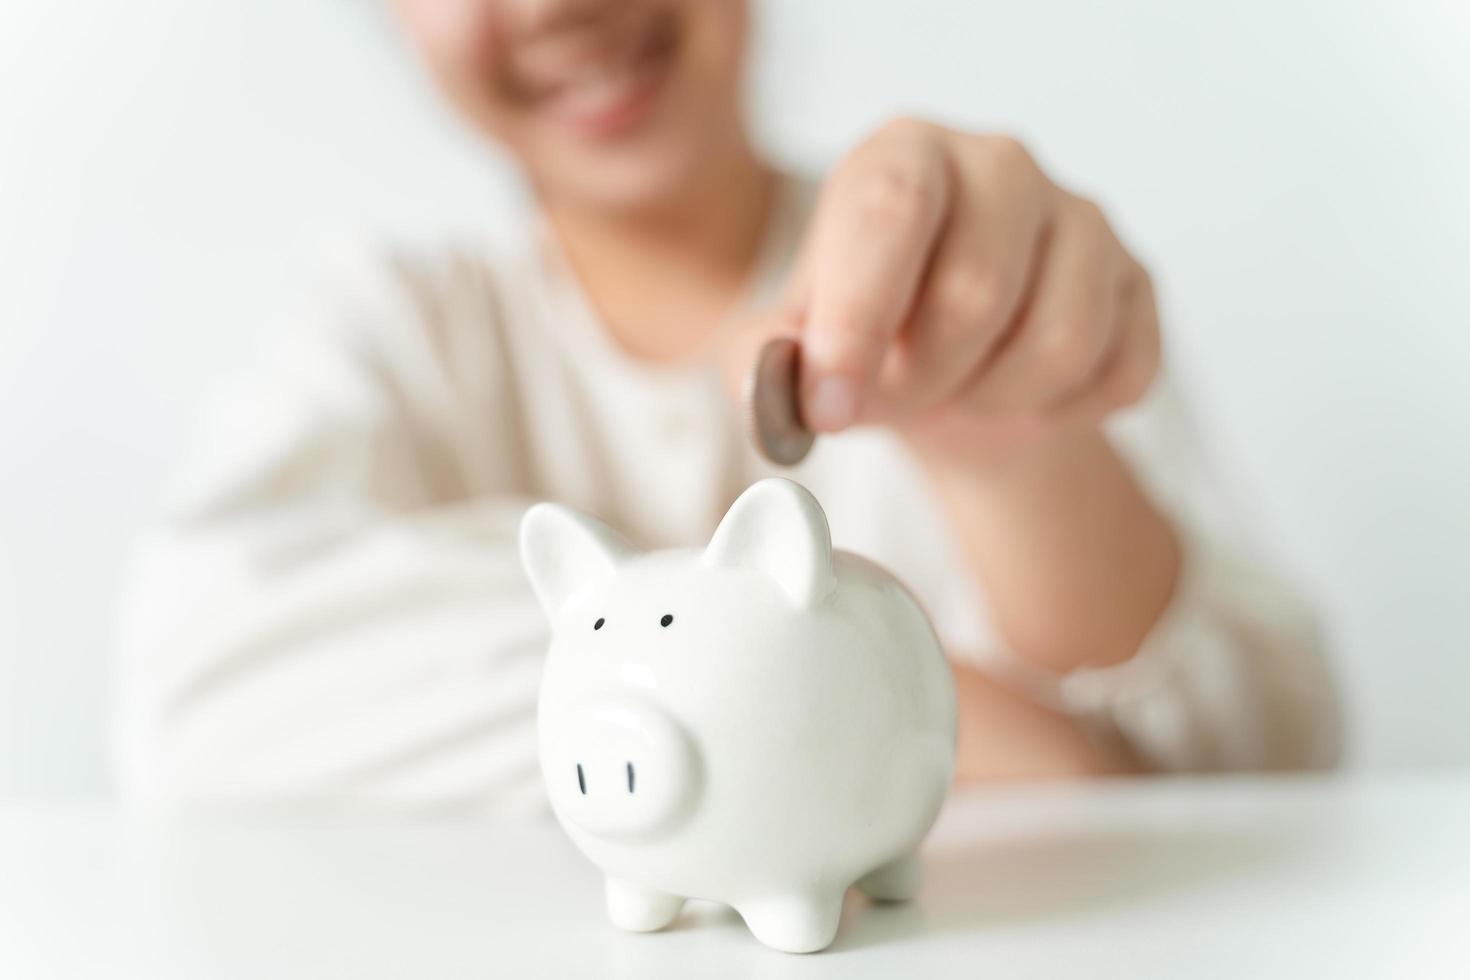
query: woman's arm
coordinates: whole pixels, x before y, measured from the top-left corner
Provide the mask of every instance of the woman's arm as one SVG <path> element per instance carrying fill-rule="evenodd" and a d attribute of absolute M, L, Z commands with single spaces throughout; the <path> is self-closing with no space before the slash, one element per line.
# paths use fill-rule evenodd
<path fill-rule="evenodd" d="M 377 262 L 352 271 L 353 282 L 289 331 L 267 359 L 218 392 L 204 418 L 181 488 L 141 550 L 124 594 L 116 674 L 115 753 L 120 790 L 132 803 L 149 808 L 308 799 L 461 805 L 509 799 L 540 805 L 532 720 L 546 629 L 516 559 L 517 524 L 526 503 L 509 494 L 471 497 L 455 469 L 453 451 L 433 430 L 443 390 L 425 327 L 429 313 L 397 266 Z"/>
<path fill-rule="evenodd" d="M 1200 448 L 1199 437 L 1166 377 L 1143 404 L 1111 421 L 1106 435 L 1113 463 L 1128 472 L 1131 489 L 1170 530 L 1175 572 L 1163 607 L 1144 616 L 1145 629 L 1120 660 L 1100 658 L 1085 626 L 1068 640 L 1055 633 L 1056 653 L 1042 660 L 1027 654 L 1002 625 L 1003 655 L 993 666 L 1008 690 L 1020 691 L 1087 731 L 1090 745 L 1122 746 L 1126 766 L 1172 771 L 1321 768 L 1336 764 L 1342 752 L 1342 717 L 1338 691 L 1314 614 L 1297 590 L 1256 553 L 1228 496 Z M 1005 510 L 987 512 L 994 525 L 975 521 L 961 540 L 971 555 L 987 533 L 1025 545 Z M 1124 542 L 1108 559 L 1117 583 L 1103 582 L 1109 567 L 1099 567 L 1096 586 L 1103 595 L 1138 576 L 1137 557 Z M 1007 599 L 985 597 L 996 623 L 1016 615 L 1001 608 L 1026 582 L 1022 579 L 986 586 Z M 1021 554 L 1004 556 L 997 550 L 983 560 L 994 562 L 992 576 L 1006 576 L 1006 560 L 1024 565 L 1033 559 Z M 1051 581 L 1039 579 L 1036 594 L 1021 602 L 1056 602 L 1059 608 L 1079 609 L 1053 597 Z M 1075 582 L 1076 571 L 1057 569 L 1058 579 Z M 1113 612 L 1093 612 L 1094 621 L 1109 622 Z"/>
<path fill-rule="evenodd" d="M 924 462 L 970 565 L 982 587 L 991 618 L 1010 652 L 1061 674 L 1082 667 L 1106 667 L 1129 659 L 1139 648 L 1171 598 L 1180 560 L 1172 527 L 1134 480 L 1131 470 L 1099 431 L 1061 438 L 996 467 L 973 463 L 962 457 L 930 458 Z"/>
<path fill-rule="evenodd" d="M 1314 617 L 1292 587 L 1251 554 L 1229 515 L 1218 510 L 1219 489 L 1200 462 L 1190 435 L 1168 439 L 1171 458 L 1140 452 L 1138 466 L 1154 470 L 1151 490 L 1142 486 L 1131 465 L 1100 433 L 1000 474 L 949 467 L 931 471 L 1010 662 L 1000 695 L 1020 702 L 1010 723 L 1033 734 L 1024 744 L 1046 751 L 1025 764 L 1046 772 L 1089 774 L 1145 769 L 1177 771 L 1317 768 L 1335 765 L 1341 754 L 1341 707 Z M 994 743 L 1005 740 L 993 718 L 970 719 L 961 746 L 961 771 L 995 773 Z M 1151 404 L 1135 420 L 1144 428 L 1182 424 Z M 993 699 L 963 692 L 962 707 L 996 714 Z M 1154 504 L 1154 493 L 1167 502 L 1168 511 Z"/>
<path fill-rule="evenodd" d="M 1032 686 L 1069 714 L 1126 735 L 1139 760 L 1155 768 L 1240 768 L 1326 764 L 1337 756 L 1336 695 L 1315 634 L 1291 591 L 1239 548 L 1238 533 L 1207 524 L 1159 491 L 1175 470 L 1199 484 L 1186 439 L 1129 459 L 1106 433 L 1154 388 L 1161 362 L 1160 326 L 1152 282 L 1096 205 L 1056 185 L 1015 140 L 902 119 L 882 128 L 840 162 L 826 182 L 782 306 L 765 330 L 799 334 L 802 341 L 801 405 L 804 421 L 821 432 L 865 424 L 888 426 L 904 438 L 929 475 L 981 587 L 974 603 L 988 608 L 1002 645 Z"/>

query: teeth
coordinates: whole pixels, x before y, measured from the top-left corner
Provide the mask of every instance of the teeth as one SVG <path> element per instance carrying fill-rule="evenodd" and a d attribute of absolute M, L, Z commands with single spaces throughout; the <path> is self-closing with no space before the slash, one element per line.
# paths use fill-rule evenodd
<path fill-rule="evenodd" d="M 626 87 L 614 81 L 609 80 L 582 83 L 571 88 L 562 98 L 562 107 L 572 114 L 591 113 L 617 101 Z"/>
<path fill-rule="evenodd" d="M 637 71 L 629 64 L 609 65 L 603 64 L 583 72 L 575 79 L 569 81 L 556 100 L 562 110 L 573 115 L 594 113 L 624 98 L 636 80 Z"/>
<path fill-rule="evenodd" d="M 630 42 L 619 45 L 616 49 L 602 51 L 602 57 L 573 66 L 565 66 L 560 72 L 546 73 L 540 68 L 526 78 L 526 89 L 533 92 L 538 91 L 543 98 L 559 99 L 566 94 L 600 86 L 621 85 L 641 73 L 648 63 L 647 44 Z"/>
<path fill-rule="evenodd" d="M 625 79 L 631 75 L 631 66 L 623 63 L 601 63 L 586 66 L 580 75 L 569 80 L 569 87 L 614 83 Z"/>
<path fill-rule="evenodd" d="M 630 46 L 610 57 L 585 64 L 578 73 L 568 80 L 572 85 L 581 82 L 612 81 L 621 80 L 635 73 L 642 60 L 635 47 Z"/>

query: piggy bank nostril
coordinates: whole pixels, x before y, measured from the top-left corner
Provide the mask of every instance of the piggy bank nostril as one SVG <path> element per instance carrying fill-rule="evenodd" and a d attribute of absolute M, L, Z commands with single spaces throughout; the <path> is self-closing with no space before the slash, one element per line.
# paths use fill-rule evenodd
<path fill-rule="evenodd" d="M 688 735 L 660 706 L 636 697 L 602 700 L 593 698 L 573 703 L 559 716 L 546 715 L 541 718 L 540 750 L 545 787 L 557 818 L 580 832 L 609 841 L 652 840 L 689 814 L 702 792 L 702 764 Z"/>

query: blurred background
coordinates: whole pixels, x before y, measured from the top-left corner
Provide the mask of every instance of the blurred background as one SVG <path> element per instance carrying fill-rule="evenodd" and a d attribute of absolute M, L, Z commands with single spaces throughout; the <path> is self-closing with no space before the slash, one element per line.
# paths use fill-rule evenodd
<path fill-rule="evenodd" d="M 760 3 L 752 106 L 767 147 L 789 165 L 817 172 L 885 118 L 901 112 L 1020 135 L 1057 178 L 1099 199 L 1160 280 L 1173 356 L 1214 451 L 1271 551 L 1306 584 L 1325 612 L 1348 695 L 1354 765 L 1398 768 L 1470 761 L 1470 209 L 1470 5 L 1461 0 L 1183 4 L 1169 0 Z M 394 31 L 384 4 L 370 0 L 253 0 L 249 2 L 0 0 L 0 796 L 90 796 L 108 791 L 105 743 L 111 603 L 130 545 L 153 513 L 209 382 L 254 347 L 263 328 L 334 240 L 364 233 L 416 238 L 452 232 L 511 238 L 524 216 L 509 168 L 448 116 Z"/>

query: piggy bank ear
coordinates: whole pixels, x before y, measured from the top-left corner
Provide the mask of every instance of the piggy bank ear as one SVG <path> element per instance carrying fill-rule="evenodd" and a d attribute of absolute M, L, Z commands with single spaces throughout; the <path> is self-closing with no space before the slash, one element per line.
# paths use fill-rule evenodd
<path fill-rule="evenodd" d="M 520 546 L 521 560 L 539 602 L 549 616 L 554 615 L 571 595 L 603 578 L 613 575 L 619 565 L 633 555 L 634 551 L 623 538 L 605 524 L 589 516 L 554 503 L 539 503 L 530 508 L 523 517 L 520 528 Z"/>
<path fill-rule="evenodd" d="M 782 478 L 769 478 L 753 484 L 736 500 L 714 533 L 704 558 L 710 564 L 756 568 L 769 575 L 798 606 L 809 607 L 823 600 L 834 585 L 830 532 L 824 513 L 812 494 L 800 485 Z"/>

